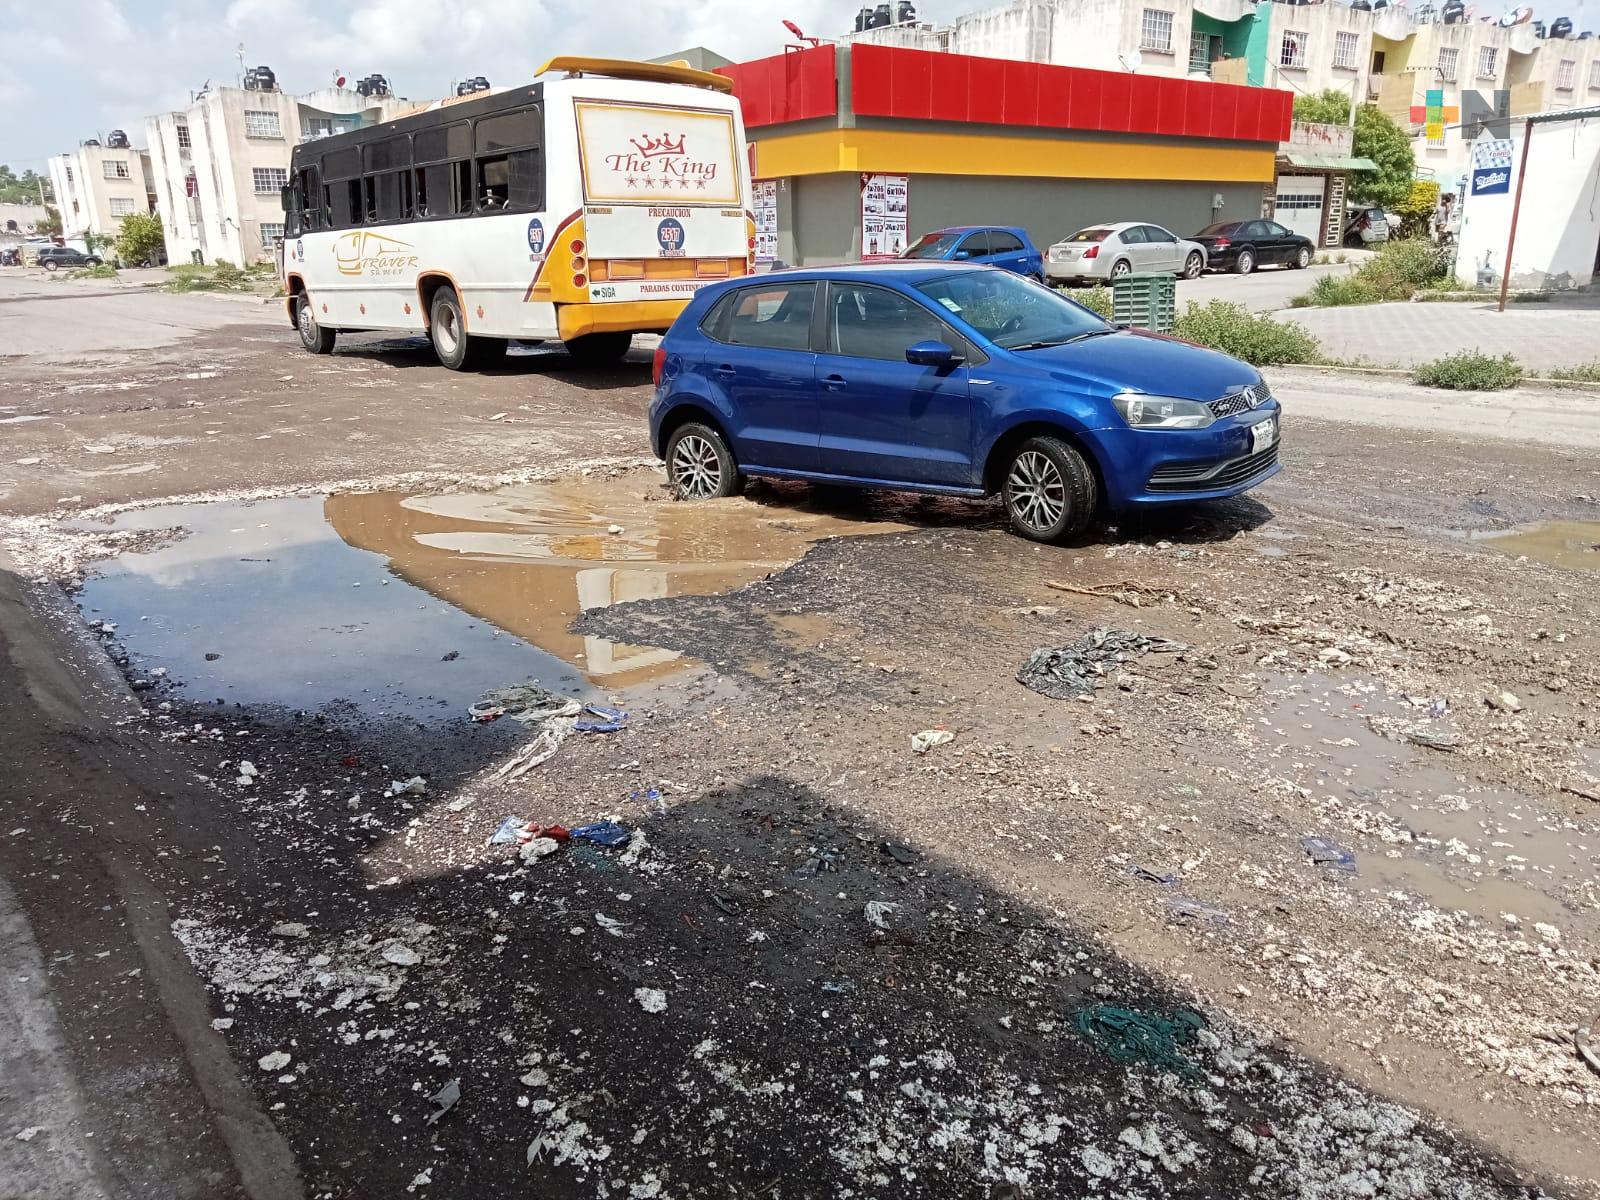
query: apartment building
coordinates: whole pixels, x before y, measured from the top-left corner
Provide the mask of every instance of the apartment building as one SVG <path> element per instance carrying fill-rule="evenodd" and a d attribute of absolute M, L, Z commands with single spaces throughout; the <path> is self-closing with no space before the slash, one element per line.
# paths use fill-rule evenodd
<path fill-rule="evenodd" d="M 1342 3 L 1287 4 L 1253 0 L 1014 0 L 960 17 L 944 27 L 916 21 L 845 34 L 841 40 L 1169 76 L 1210 77 L 1222 82 L 1286 89 L 1302 95 L 1336 88 L 1356 101 L 1374 103 L 1414 135 L 1419 173 L 1455 189 L 1470 167 L 1470 143 L 1479 131 L 1472 116 L 1496 109 L 1496 93 L 1501 91 L 1500 110 L 1513 116 L 1600 103 L 1600 38 L 1541 38 L 1531 21 L 1508 27 L 1485 21 L 1446 23 L 1430 8 L 1359 10 Z"/>
<path fill-rule="evenodd" d="M 281 91 L 271 70 L 256 67 L 247 74 L 244 87 L 211 88 L 197 96 L 186 110 L 148 117 L 147 131 L 159 209 L 163 214 L 169 260 L 212 262 L 222 259 L 239 264 L 270 260 L 285 231 L 280 189 L 287 182 L 292 148 L 300 142 L 390 120 L 416 107 L 411 102 L 391 95 L 381 77 L 370 77 L 357 88 L 331 87 L 296 95 Z"/>
<path fill-rule="evenodd" d="M 149 153 L 129 146 L 125 138 L 117 137 L 114 145 L 88 141 L 72 151 L 51 157 L 48 165 L 65 239 L 81 239 L 86 234 L 115 238 L 123 218 L 134 213 L 151 211 L 155 207 L 154 184 Z"/>

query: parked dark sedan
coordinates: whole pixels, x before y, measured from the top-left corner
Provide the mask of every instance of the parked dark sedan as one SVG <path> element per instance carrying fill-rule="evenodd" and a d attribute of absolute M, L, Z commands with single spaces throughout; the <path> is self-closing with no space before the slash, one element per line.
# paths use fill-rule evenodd
<path fill-rule="evenodd" d="M 1192 239 L 1206 248 L 1208 269 L 1230 270 L 1240 274 L 1250 274 L 1257 266 L 1280 265 L 1301 270 L 1309 265 L 1315 253 L 1315 247 L 1310 239 L 1291 231 L 1271 220 L 1258 219 L 1213 224 L 1200 231 Z"/>
<path fill-rule="evenodd" d="M 47 271 L 54 271 L 64 268 L 81 268 L 101 265 L 102 260 L 98 255 L 86 254 L 69 247 L 47 246 L 39 249 L 37 259 L 38 265 Z"/>

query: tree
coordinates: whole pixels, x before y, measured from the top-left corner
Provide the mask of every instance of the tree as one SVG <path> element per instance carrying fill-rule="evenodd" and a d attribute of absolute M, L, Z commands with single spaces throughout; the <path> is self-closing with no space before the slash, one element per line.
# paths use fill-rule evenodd
<path fill-rule="evenodd" d="M 1364 104 L 1356 108 L 1352 152 L 1354 156 L 1368 158 L 1377 164 L 1376 170 L 1352 173 L 1349 198 L 1353 201 L 1374 203 L 1387 207 L 1403 204 L 1410 194 L 1415 171 L 1415 158 L 1410 135 L 1374 105 Z M 1292 116 L 1296 121 L 1348 125 L 1350 121 L 1351 98 L 1336 88 L 1319 93 L 1296 97 Z"/>
<path fill-rule="evenodd" d="M 61 216 L 58 210 L 48 204 L 45 209 L 45 217 L 36 223 L 35 228 L 38 234 L 46 236 L 58 236 L 62 234 L 63 228 Z"/>
<path fill-rule="evenodd" d="M 40 203 L 41 187 L 46 204 L 54 200 L 53 189 L 48 179 L 40 176 L 31 169 L 24 170 L 19 177 L 9 165 L 0 164 L 0 203 L 36 205 Z"/>
<path fill-rule="evenodd" d="M 151 212 L 141 213 L 136 212 L 122 219 L 118 235 L 114 243 L 114 251 L 119 262 L 125 266 L 135 266 L 148 262 L 156 262 L 164 245 L 164 231 L 159 215 Z"/>

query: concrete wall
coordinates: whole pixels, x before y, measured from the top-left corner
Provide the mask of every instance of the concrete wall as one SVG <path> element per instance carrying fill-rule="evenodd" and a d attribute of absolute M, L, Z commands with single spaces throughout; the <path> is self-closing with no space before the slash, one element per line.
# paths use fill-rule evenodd
<path fill-rule="evenodd" d="M 1521 289 L 1564 289 L 1588 286 L 1595 282 L 1595 263 L 1600 251 L 1600 119 L 1535 125 L 1528 160 L 1511 273 L 1511 287 Z M 1526 126 L 1514 127 L 1511 184 L 1506 194 L 1465 196 L 1457 262 L 1457 281 L 1467 286 L 1485 285 L 1499 287 L 1516 188 L 1516 176 Z"/>
<path fill-rule="evenodd" d="M 1021 225 L 1041 249 L 1085 226 L 1107 221 L 1142 220 L 1166 226 L 1181 237 L 1190 235 L 1216 220 L 1245 219 L 1261 215 L 1262 185 L 1254 183 L 1152 183 L 1115 181 L 1007 178 L 1001 188 L 989 179 L 960 176 L 913 175 L 909 187 L 909 236 L 913 240 L 931 229 L 968 224 Z M 780 256 L 793 265 L 815 265 L 856 260 L 860 256 L 859 181 L 854 174 L 830 174 L 786 181 L 794 198 L 792 218 L 786 222 L 780 187 Z M 1220 192 L 1224 207 L 1213 216 L 1212 200 Z M 792 233 L 793 249 L 785 255 L 784 232 Z"/>
<path fill-rule="evenodd" d="M 80 146 L 75 150 L 51 158 L 49 168 L 63 222 L 63 235 L 69 238 L 81 238 L 86 232 L 115 238 L 124 212 L 113 213 L 113 203 L 132 212 L 148 212 L 154 181 L 148 154 L 142 149 L 113 149 L 103 146 Z M 105 166 L 107 162 L 124 164 L 127 178 L 105 178 Z"/>
<path fill-rule="evenodd" d="M 187 178 L 192 166 L 192 151 L 180 143 L 179 130 L 188 130 L 187 113 L 168 113 L 148 118 L 146 122 L 146 134 L 156 186 L 157 206 L 162 219 L 164 236 L 169 263 L 188 262 L 197 251 L 205 259 L 204 229 L 199 217 L 198 198 L 188 196 Z"/>

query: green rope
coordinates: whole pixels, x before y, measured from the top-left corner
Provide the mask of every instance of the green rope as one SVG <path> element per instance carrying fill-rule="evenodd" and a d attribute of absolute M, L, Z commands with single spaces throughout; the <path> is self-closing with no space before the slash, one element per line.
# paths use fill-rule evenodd
<path fill-rule="evenodd" d="M 1167 1017 L 1109 1005 L 1102 1005 L 1078 1010 L 1074 1017 L 1078 1032 L 1112 1059 L 1121 1062 L 1145 1061 L 1153 1066 L 1187 1075 L 1195 1073 L 1195 1068 L 1180 1052 L 1180 1048 L 1194 1041 L 1198 1032 L 1206 1023 L 1203 1017 L 1191 1010 L 1179 1010 Z"/>

